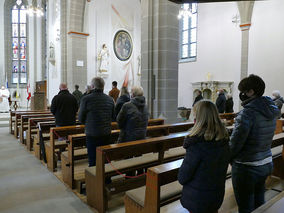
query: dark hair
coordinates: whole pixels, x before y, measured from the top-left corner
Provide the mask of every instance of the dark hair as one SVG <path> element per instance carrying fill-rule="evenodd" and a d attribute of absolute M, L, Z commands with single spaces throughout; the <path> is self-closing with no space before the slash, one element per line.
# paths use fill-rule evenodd
<path fill-rule="evenodd" d="M 245 92 L 250 90 L 251 88 L 254 91 L 255 95 L 259 96 L 259 97 L 263 95 L 265 90 L 265 82 L 259 76 L 251 74 L 247 77 L 241 80 L 241 81 L 238 86 L 239 91 L 241 92 Z"/>
<path fill-rule="evenodd" d="M 79 90 L 77 89 L 79 89 L 79 85 L 75 85 L 75 89 Z"/>
<path fill-rule="evenodd" d="M 117 81 L 113 81 L 112 84 L 113 86 L 117 87 Z"/>

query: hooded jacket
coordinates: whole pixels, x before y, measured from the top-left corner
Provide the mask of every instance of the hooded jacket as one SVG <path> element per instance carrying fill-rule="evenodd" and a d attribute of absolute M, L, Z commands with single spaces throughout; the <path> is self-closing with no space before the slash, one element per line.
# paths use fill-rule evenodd
<path fill-rule="evenodd" d="M 280 110 L 281 110 L 284 102 L 283 97 L 279 97 L 274 99 L 273 100 L 275 104 L 278 108 Z"/>
<path fill-rule="evenodd" d="M 117 99 L 117 101 L 115 107 L 115 118 L 117 117 L 121 109 L 124 104 L 130 101 L 130 98 L 128 94 L 126 94 L 121 96 Z"/>
<path fill-rule="evenodd" d="M 148 124 L 148 109 L 147 109 L 144 96 L 138 96 L 131 99 L 130 102 L 124 104 L 117 117 L 117 121 L 120 129 L 121 129 L 120 134 L 118 141 L 119 142 L 124 142 L 137 140 L 141 139 L 145 139 L 146 136 L 146 132 Z"/>
<path fill-rule="evenodd" d="M 76 98 L 67 90 L 61 90 L 52 100 L 51 107 L 51 111 L 55 117 L 57 126 L 66 126 L 75 125 L 76 123 L 76 115 L 78 110 L 78 106 Z"/>
<path fill-rule="evenodd" d="M 81 101 L 79 113 L 79 121 L 83 124 L 85 124 L 85 131 L 87 136 L 99 137 L 109 135 L 111 134 L 111 123 L 114 118 L 114 102 L 112 98 L 102 92 L 104 90 L 94 89 L 91 93 L 83 97 Z"/>
<path fill-rule="evenodd" d="M 232 155 L 232 160 L 239 162 L 251 162 L 260 161 L 272 156 L 271 149 L 271 145 L 275 130 L 276 126 L 276 119 L 280 112 L 274 103 L 271 98 L 262 96 L 255 98 L 244 103 L 244 109 L 236 116 L 235 126 L 231 136 L 230 143 L 230 147 Z"/>
<path fill-rule="evenodd" d="M 213 141 L 207 141 L 202 137 L 194 136 L 185 138 L 184 147 L 186 150 L 186 154 L 183 162 L 179 170 L 178 176 L 178 180 L 183 186 L 181 201 L 183 207 L 194 213 L 205 213 L 217 211 L 220 207 L 224 199 L 226 175 L 230 158 L 230 150 L 227 138 L 219 141 L 211 140 Z"/>

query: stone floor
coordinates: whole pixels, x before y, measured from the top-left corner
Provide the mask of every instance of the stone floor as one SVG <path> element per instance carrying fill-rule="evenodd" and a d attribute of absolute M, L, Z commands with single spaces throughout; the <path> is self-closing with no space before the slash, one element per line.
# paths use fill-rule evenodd
<path fill-rule="evenodd" d="M 51 213 L 57 212 L 63 213 L 77 213 L 75 212 L 86 213 L 93 211 L 84 203 L 70 190 L 51 173 L 32 155 L 21 145 L 17 141 L 15 138 L 8 133 L 8 128 L 0 128 L 0 213 L 34 213 L 32 212 Z"/>
<path fill-rule="evenodd" d="M 0 212 L 3 213 L 30 213 L 37 212 L 46 213 L 53 212 L 64 213 L 66 212 L 71 213 L 80 212 L 84 213 L 91 212 L 97 212 L 93 209 L 89 208 L 86 204 L 86 196 L 79 194 L 75 191 L 71 191 L 64 183 L 59 180 L 62 180 L 60 171 L 54 174 L 48 171 L 44 165 L 39 160 L 35 158 L 33 154 L 27 151 L 24 146 L 19 143 L 13 136 L 8 133 L 8 128 L 0 128 Z M 226 183 L 226 192 L 223 204 L 218 213 L 237 213 L 237 208 L 232 188 L 231 179 L 228 179 Z M 270 178 L 267 184 L 266 201 L 277 195 L 279 192 L 284 190 L 284 181 L 281 181 L 277 178 Z M 113 197 L 109 203 L 109 213 L 124 213 L 123 194 L 120 194 Z"/>

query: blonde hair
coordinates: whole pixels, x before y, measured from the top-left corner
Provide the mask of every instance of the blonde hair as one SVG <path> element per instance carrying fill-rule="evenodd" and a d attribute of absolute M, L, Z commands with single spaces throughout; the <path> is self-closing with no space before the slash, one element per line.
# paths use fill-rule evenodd
<path fill-rule="evenodd" d="M 201 100 L 194 105 L 193 109 L 193 113 L 195 113 L 196 121 L 195 125 L 193 127 L 190 131 L 190 135 L 188 136 L 204 136 L 205 140 L 208 141 L 215 139 L 217 141 L 228 138 L 228 133 L 218 114 L 217 108 L 214 103 L 208 100 Z"/>

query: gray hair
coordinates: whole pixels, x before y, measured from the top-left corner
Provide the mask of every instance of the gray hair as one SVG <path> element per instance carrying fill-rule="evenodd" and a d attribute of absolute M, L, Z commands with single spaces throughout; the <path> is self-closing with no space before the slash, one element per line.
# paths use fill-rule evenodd
<path fill-rule="evenodd" d="M 227 94 L 227 98 L 230 99 L 228 98 L 232 98 L 232 94 Z"/>
<path fill-rule="evenodd" d="M 278 90 L 274 90 L 272 93 L 273 96 L 277 97 L 277 98 L 281 96 L 280 93 L 280 91 Z"/>
<path fill-rule="evenodd" d="M 95 89 L 104 89 L 105 82 L 104 82 L 103 78 L 99 77 L 96 77 L 92 79 L 91 83 L 91 87 Z"/>
<path fill-rule="evenodd" d="M 143 88 L 139 86 L 134 86 L 131 90 L 132 96 L 134 97 L 139 96 L 143 96 L 144 92 L 143 93 Z"/>

